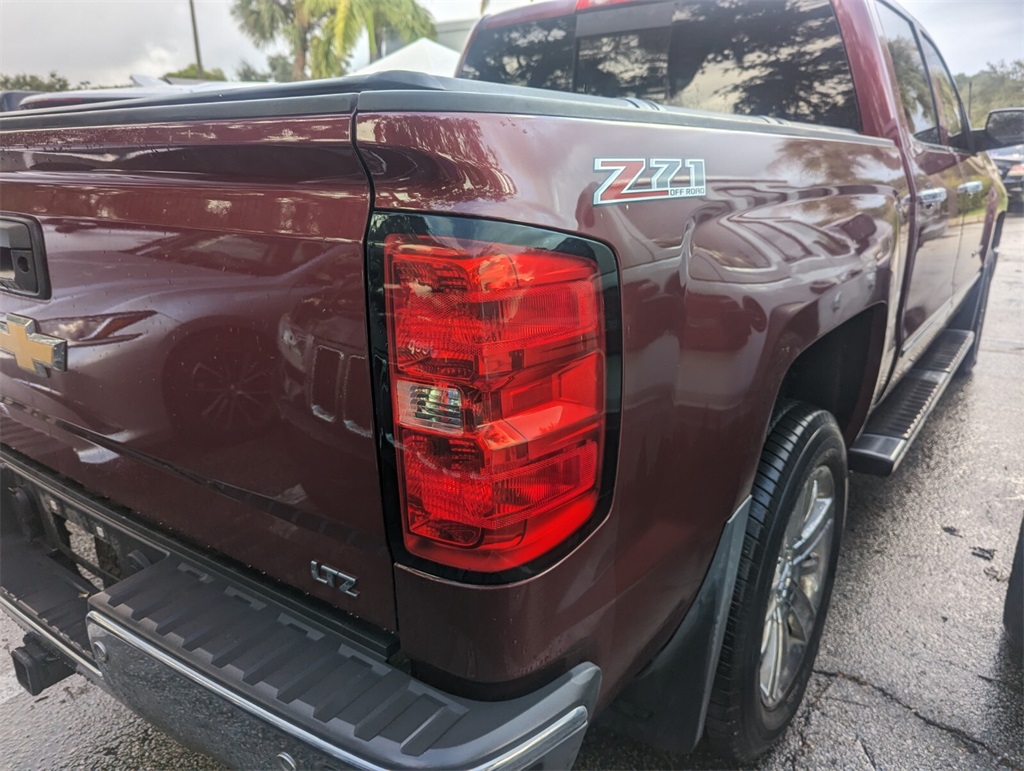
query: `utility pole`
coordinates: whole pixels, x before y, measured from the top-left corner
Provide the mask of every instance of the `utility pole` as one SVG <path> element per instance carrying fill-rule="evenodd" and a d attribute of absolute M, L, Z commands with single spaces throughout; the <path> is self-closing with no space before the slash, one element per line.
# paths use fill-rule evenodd
<path fill-rule="evenodd" d="M 195 10 L 194 0 L 189 0 L 190 9 L 195 52 L 198 76 L 201 80 L 204 76 L 204 71 L 201 56 L 198 32 Z"/>

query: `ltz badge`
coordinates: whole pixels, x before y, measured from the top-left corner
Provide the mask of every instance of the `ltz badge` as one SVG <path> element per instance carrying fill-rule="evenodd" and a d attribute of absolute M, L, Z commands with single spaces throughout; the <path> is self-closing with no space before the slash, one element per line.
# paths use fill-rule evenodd
<path fill-rule="evenodd" d="M 697 197 L 706 195 L 705 163 L 703 159 L 621 158 L 594 158 L 594 172 L 611 172 L 607 178 L 595 192 L 593 202 L 595 206 L 602 205 L 666 199 L 677 197 Z M 683 166 L 687 169 L 685 182 L 680 179 Z"/>

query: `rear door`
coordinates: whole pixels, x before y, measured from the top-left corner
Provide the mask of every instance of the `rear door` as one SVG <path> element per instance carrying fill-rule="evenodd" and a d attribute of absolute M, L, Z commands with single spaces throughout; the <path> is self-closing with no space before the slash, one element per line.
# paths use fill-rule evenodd
<path fill-rule="evenodd" d="M 880 1 L 876 6 L 884 39 L 892 61 L 908 142 L 908 154 L 913 197 L 905 203 L 913 213 L 914 230 L 910 241 L 912 253 L 908 264 L 909 275 L 901 326 L 902 354 L 908 356 L 907 363 L 940 331 L 951 309 L 953 278 L 963 228 L 964 184 L 957 153 L 950 145 L 948 128 L 941 120 L 931 88 L 931 78 L 913 25 L 904 15 Z"/>
<path fill-rule="evenodd" d="M 990 203 L 994 178 L 983 154 L 971 154 L 967 146 L 968 126 L 956 86 L 937 49 L 927 37 L 921 36 L 921 42 L 939 112 L 942 141 L 957 157 L 962 178 L 957 189 L 957 203 L 963 215 L 963 226 L 953 276 L 953 301 L 956 306 L 979 277 L 985 253 L 987 211 Z"/>
<path fill-rule="evenodd" d="M 374 442 L 367 344 L 363 236 L 368 220 L 370 187 L 350 141 L 351 99 L 339 96 L 82 113 L 95 127 L 73 125 L 76 119 L 28 115 L 4 121 L 2 169 L 3 209 L 38 226 L 49 290 L 36 298 L 0 290 L 0 318 L 66 346 L 66 367 L 38 365 L 7 336 L 0 344 L 3 437 L 5 446 L 147 520 L 392 630 L 394 626 L 392 571 L 384 528 Z"/>

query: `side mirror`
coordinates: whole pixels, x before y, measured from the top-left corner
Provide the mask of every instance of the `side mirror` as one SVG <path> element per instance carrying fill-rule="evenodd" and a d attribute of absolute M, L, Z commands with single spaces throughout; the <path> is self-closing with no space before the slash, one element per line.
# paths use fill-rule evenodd
<path fill-rule="evenodd" d="M 984 130 L 972 132 L 976 151 L 996 149 L 1002 147 L 1024 144 L 1024 108 L 1005 108 L 991 111 L 987 116 L 986 125 Z"/>

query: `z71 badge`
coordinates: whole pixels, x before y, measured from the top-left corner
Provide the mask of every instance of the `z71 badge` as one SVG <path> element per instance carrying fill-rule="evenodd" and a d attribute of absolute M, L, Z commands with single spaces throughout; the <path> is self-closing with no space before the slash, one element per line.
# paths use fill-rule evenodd
<path fill-rule="evenodd" d="M 666 199 L 676 197 L 697 197 L 706 195 L 705 160 L 690 159 L 594 158 L 594 172 L 611 172 L 608 177 L 594 193 L 594 206 Z M 685 184 L 677 180 L 683 165 L 688 170 Z"/>

